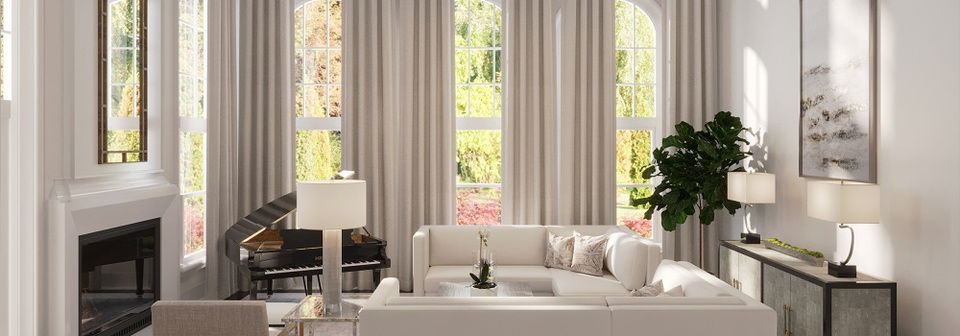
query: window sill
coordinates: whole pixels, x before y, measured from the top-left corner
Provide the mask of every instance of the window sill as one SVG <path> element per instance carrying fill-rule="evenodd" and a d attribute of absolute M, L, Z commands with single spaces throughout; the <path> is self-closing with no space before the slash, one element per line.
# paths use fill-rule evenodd
<path fill-rule="evenodd" d="M 184 256 L 180 264 L 180 273 L 187 272 L 205 268 L 206 264 L 206 255 L 205 250 L 199 250 L 188 255 Z"/>

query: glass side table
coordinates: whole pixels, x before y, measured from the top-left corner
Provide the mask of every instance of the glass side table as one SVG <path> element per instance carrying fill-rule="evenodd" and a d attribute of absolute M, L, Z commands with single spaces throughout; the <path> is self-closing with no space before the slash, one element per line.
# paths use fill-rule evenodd
<path fill-rule="evenodd" d="M 361 307 L 343 300 L 341 313 L 337 315 L 322 315 L 322 295 L 312 295 L 305 298 L 281 319 L 285 323 L 284 335 L 299 336 L 342 335 L 358 335 L 359 313 Z"/>

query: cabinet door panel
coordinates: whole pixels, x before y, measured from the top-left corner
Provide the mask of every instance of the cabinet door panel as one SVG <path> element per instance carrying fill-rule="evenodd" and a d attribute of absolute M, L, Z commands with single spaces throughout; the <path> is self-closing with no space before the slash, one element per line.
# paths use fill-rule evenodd
<path fill-rule="evenodd" d="M 733 252 L 739 255 L 738 258 L 739 263 L 737 268 L 738 274 L 736 277 L 740 286 L 740 290 L 747 295 L 759 300 L 761 299 L 761 272 L 761 262 L 748 256 Z"/>
<path fill-rule="evenodd" d="M 723 281 L 733 286 L 733 280 L 737 271 L 733 268 L 737 263 L 734 258 L 736 257 L 733 251 L 725 247 L 720 247 L 719 258 L 719 278 Z"/>
<path fill-rule="evenodd" d="M 764 289 L 763 302 L 774 310 L 777 314 L 777 335 L 784 335 L 785 327 L 785 313 L 784 306 L 789 304 L 791 283 L 790 278 L 791 276 L 785 272 L 766 264 L 762 266 L 763 278 L 762 282 Z"/>
<path fill-rule="evenodd" d="M 833 336 L 884 335 L 892 335 L 892 312 L 891 308 L 892 294 L 889 288 L 858 288 L 856 289 L 835 289 L 831 290 L 832 303 L 831 312 Z"/>
<path fill-rule="evenodd" d="M 791 309 L 789 317 L 791 336 L 816 336 L 823 335 L 823 288 L 805 280 L 795 276 L 789 275 L 791 287 L 790 286 L 791 294 L 789 305 Z"/>

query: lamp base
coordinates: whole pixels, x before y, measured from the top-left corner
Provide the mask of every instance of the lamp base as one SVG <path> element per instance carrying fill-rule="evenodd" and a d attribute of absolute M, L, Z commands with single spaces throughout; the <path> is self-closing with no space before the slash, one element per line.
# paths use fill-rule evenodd
<path fill-rule="evenodd" d="M 842 278 L 853 278 L 857 277 L 857 271 L 855 265 L 845 265 L 838 263 L 828 262 L 828 274 L 835 277 Z"/>
<path fill-rule="evenodd" d="M 760 234 L 756 233 L 741 233 L 740 235 L 742 239 L 741 240 L 742 243 L 747 244 L 760 244 L 761 242 L 761 238 Z"/>
<path fill-rule="evenodd" d="M 341 313 L 342 257 L 342 230 L 338 229 L 328 229 L 323 231 L 323 251 L 322 260 L 323 264 L 322 283 L 323 311 L 323 315 L 333 316 L 337 316 Z"/>

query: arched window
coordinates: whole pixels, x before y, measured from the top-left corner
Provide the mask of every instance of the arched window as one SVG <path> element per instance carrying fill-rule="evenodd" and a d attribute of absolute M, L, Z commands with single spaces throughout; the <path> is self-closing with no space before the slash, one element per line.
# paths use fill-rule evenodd
<path fill-rule="evenodd" d="M 342 0 L 313 0 L 303 2 L 295 11 L 295 72 L 293 77 L 296 85 L 295 108 L 297 120 L 296 145 L 296 175 L 298 181 L 328 180 L 341 168 L 341 135 L 342 97 L 341 90 L 342 58 Z"/>
<path fill-rule="evenodd" d="M 206 0 L 179 0 L 179 85 L 180 157 L 180 188 L 183 205 L 184 245 L 183 249 L 184 259 L 188 262 L 192 259 L 204 259 L 205 255 L 201 251 L 205 249 L 206 209 L 206 162 L 205 158 L 207 139 L 206 84 Z"/>
<path fill-rule="evenodd" d="M 653 181 L 641 177 L 641 170 L 651 162 L 652 148 L 659 145 L 662 132 L 660 105 L 658 97 L 660 93 L 659 82 L 660 55 L 658 55 L 659 9 L 650 0 L 616 0 L 615 9 L 616 104 L 617 127 L 616 172 L 617 194 L 616 209 L 618 224 L 628 226 L 642 236 L 653 238 L 659 232 L 653 222 L 643 219 L 645 209 L 633 205 L 639 198 L 649 196 L 654 186 Z"/>
<path fill-rule="evenodd" d="M 485 0 L 456 0 L 454 20 L 455 58 L 455 88 L 457 193 L 456 200 L 458 225 L 501 224 L 501 168 L 502 156 L 501 143 L 502 77 L 501 62 L 502 38 L 501 9 L 496 2 Z"/>

